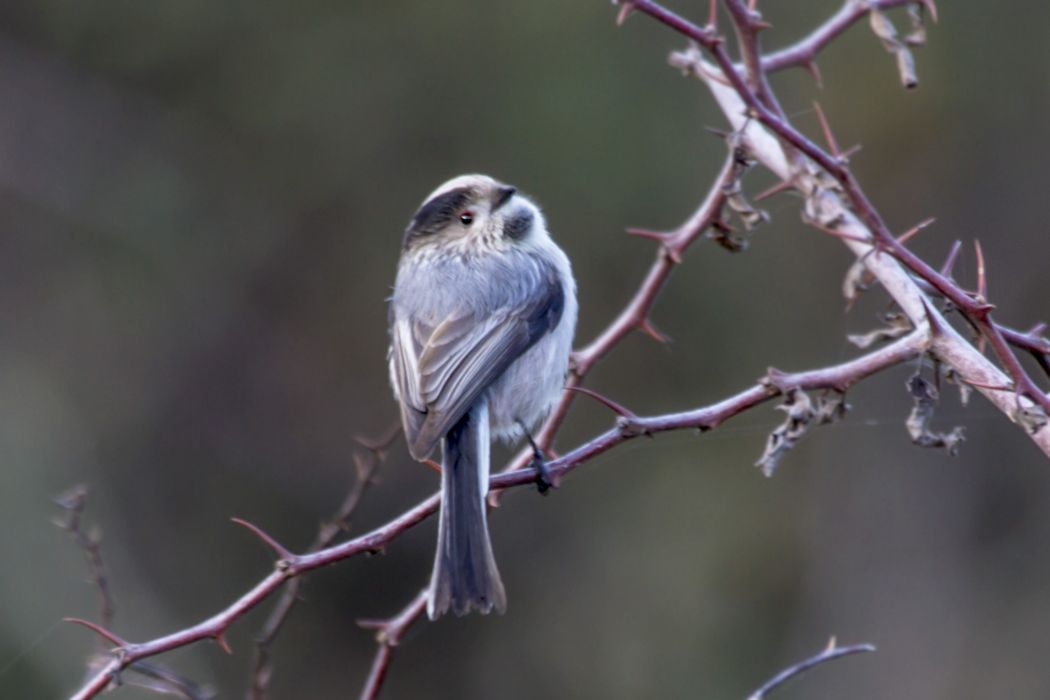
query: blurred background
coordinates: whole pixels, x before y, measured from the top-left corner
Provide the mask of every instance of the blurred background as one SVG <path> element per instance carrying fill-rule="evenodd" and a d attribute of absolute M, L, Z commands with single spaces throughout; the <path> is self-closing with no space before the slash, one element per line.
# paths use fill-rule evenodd
<path fill-rule="evenodd" d="M 403 229 L 424 194 L 464 170 L 490 173 L 536 196 L 574 265 L 580 286 L 580 343 L 591 339 L 621 309 L 652 261 L 653 243 L 623 235 L 624 227 L 672 228 L 691 213 L 723 160 L 723 144 L 702 128 L 725 123 L 700 83 L 667 67 L 666 55 L 686 42 L 640 15 L 617 29 L 609 2 L 273 2 L 7 0 L 0 5 L 0 585 L 0 697 L 61 698 L 77 687 L 96 640 L 61 617 L 99 618 L 81 551 L 50 521 L 61 513 L 52 498 L 75 483 L 91 488 L 86 520 L 102 529 L 121 636 L 142 641 L 187 626 L 224 607 L 272 568 L 270 553 L 228 518 L 246 517 L 294 548 L 304 547 L 353 482 L 354 435 L 381 435 L 397 417 L 385 372 L 386 307 Z M 811 432 L 768 480 L 753 465 L 780 413 L 765 405 L 708 434 L 669 434 L 623 446 L 585 465 L 547 498 L 518 489 L 490 519 L 509 598 L 507 615 L 417 624 L 395 657 L 384 698 L 744 697 L 776 670 L 821 648 L 834 633 L 842 643 L 872 642 L 880 651 L 827 666 L 779 693 L 778 698 L 1048 698 L 1046 621 L 1050 620 L 1050 468 L 1032 442 L 979 398 L 962 408 L 954 390 L 945 391 L 935 425 L 966 427 L 959 456 L 911 446 L 905 428 L 908 366 L 871 378 L 848 395 L 854 411 L 840 424 Z M 938 265 L 956 237 L 965 241 L 958 277 L 974 284 L 972 238 L 981 238 L 998 320 L 1025 328 L 1050 316 L 1046 206 L 1050 64 L 1042 51 L 1050 5 L 1031 3 L 1022 13 L 973 0 L 948 3 L 917 58 L 920 88 L 904 92 L 891 57 L 862 22 L 822 56 L 823 91 L 800 70 L 773 78 L 783 105 L 804 131 L 820 134 L 811 103 L 819 98 L 843 146 L 864 143 L 853 164 L 867 191 L 896 231 L 937 216 L 912 247 Z M 886 298 L 873 291 L 847 315 L 839 287 L 851 257 L 840 242 L 800 225 L 797 200 L 783 195 L 764 204 L 772 216 L 741 255 L 698 241 L 658 302 L 653 320 L 674 342 L 664 347 L 636 333 L 592 373 L 588 385 L 645 414 L 708 404 L 753 382 L 770 365 L 794 371 L 853 357 L 844 335 L 874 328 Z M 423 586 L 432 563 L 433 521 L 396 540 L 384 557 L 358 558 L 313 574 L 275 650 L 274 699 L 355 697 L 376 646 L 354 620 L 392 615 Z M 228 698 L 243 697 L 264 605 L 230 630 L 233 657 L 202 643 L 159 659 Z M 397 444 L 353 522 L 355 533 L 377 525 L 436 489 L 437 478 Z M 840 3 L 763 1 L 770 49 L 798 39 Z M 558 442 L 564 450 L 612 424 L 607 409 L 578 400 Z M 702 22 L 707 2 L 670 5 Z M 744 184 L 752 194 L 770 184 L 757 170 Z M 155 697 L 126 687 L 117 698 Z"/>

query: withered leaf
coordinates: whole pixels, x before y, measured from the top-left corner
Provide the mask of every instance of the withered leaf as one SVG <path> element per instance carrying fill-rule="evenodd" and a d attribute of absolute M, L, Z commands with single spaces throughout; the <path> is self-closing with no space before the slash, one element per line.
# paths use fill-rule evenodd
<path fill-rule="evenodd" d="M 922 447 L 943 447 L 952 455 L 956 454 L 960 443 L 964 440 L 962 427 L 958 426 L 946 433 L 932 431 L 930 426 L 939 396 L 937 389 L 917 373 L 908 379 L 907 387 L 914 400 L 914 405 L 906 421 L 906 427 L 913 443 Z"/>

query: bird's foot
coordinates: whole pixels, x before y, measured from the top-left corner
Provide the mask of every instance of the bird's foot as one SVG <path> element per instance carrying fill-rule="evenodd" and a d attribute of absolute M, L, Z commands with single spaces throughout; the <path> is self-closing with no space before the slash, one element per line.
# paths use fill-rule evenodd
<path fill-rule="evenodd" d="M 539 494 L 546 495 L 550 489 L 556 485 L 548 465 L 546 457 L 533 438 L 528 430 L 522 424 L 522 428 L 531 448 L 533 452 L 533 457 L 528 466 L 536 471 L 535 483 L 536 483 Z"/>

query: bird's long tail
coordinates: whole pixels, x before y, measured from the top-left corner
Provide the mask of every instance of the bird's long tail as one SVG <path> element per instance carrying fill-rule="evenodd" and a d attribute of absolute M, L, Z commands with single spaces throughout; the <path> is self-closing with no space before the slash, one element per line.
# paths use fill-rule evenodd
<path fill-rule="evenodd" d="M 506 605 L 505 591 L 494 559 L 487 526 L 485 499 L 488 485 L 490 440 L 487 402 L 480 398 L 475 405 L 447 434 L 443 441 L 442 486 L 437 548 L 429 592 L 427 609 L 430 619 L 436 619 L 451 609 L 458 616 L 473 610 L 486 614 L 493 610 L 503 613 Z"/>

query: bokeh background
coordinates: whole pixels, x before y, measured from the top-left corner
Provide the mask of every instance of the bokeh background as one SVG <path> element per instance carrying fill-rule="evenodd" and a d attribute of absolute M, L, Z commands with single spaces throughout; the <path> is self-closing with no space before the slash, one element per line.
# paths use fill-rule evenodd
<path fill-rule="evenodd" d="M 91 487 L 87 519 L 100 527 L 118 609 L 115 630 L 141 641 L 186 626 L 225 606 L 271 568 L 269 552 L 227 518 L 250 518 L 292 546 L 304 546 L 352 482 L 353 435 L 379 435 L 396 419 L 385 371 L 385 307 L 404 226 L 421 198 L 447 176 L 478 170 L 514 183 L 540 200 L 579 277 L 581 342 L 591 339 L 627 300 L 653 258 L 652 243 L 623 235 L 625 226 L 673 227 L 692 211 L 721 162 L 724 146 L 702 128 L 725 124 L 700 84 L 666 67 L 666 55 L 685 41 L 641 16 L 616 29 L 609 2 L 272 2 L 4 0 L 0 10 L 0 697 L 60 698 L 76 687 L 95 640 L 60 617 L 98 615 L 81 553 L 53 523 L 53 496 L 77 482 Z M 418 624 L 395 658 L 385 698 L 743 697 L 779 668 L 822 647 L 830 636 L 877 644 L 879 653 L 836 663 L 783 690 L 779 697 L 922 698 L 1049 697 L 1050 465 L 1022 433 L 978 398 L 965 408 L 949 390 L 936 417 L 940 428 L 967 427 L 959 456 L 911 447 L 905 429 L 908 367 L 885 373 L 849 393 L 854 412 L 841 424 L 812 432 L 768 480 L 752 466 L 780 413 L 763 406 L 707 435 L 671 434 L 628 444 L 584 466 L 547 499 L 519 489 L 492 518 L 493 538 L 510 599 L 507 615 Z M 905 93 L 890 57 L 863 23 L 825 53 L 823 91 L 802 70 L 774 77 L 782 102 L 803 129 L 818 134 L 811 101 L 819 98 L 843 144 L 864 143 L 854 167 L 885 217 L 898 231 L 936 215 L 913 248 L 939 263 L 955 237 L 966 241 L 959 277 L 973 284 L 972 238 L 983 242 L 999 320 L 1026 327 L 1050 314 L 1046 209 L 1050 66 L 1044 48 L 1050 5 L 1030 2 L 1023 11 L 973 0 L 948 3 L 917 57 L 921 86 Z M 632 335 L 587 382 L 643 414 L 707 404 L 749 384 L 770 365 L 799 370 L 851 357 L 845 334 L 871 329 L 886 300 L 874 291 L 847 316 L 839 289 L 850 256 L 839 242 L 800 225 L 797 200 L 783 196 L 765 204 L 773 220 L 754 234 L 750 251 L 736 256 L 701 240 L 661 296 L 654 319 L 673 344 Z M 383 557 L 360 558 L 315 573 L 276 648 L 274 699 L 355 697 L 375 647 L 355 619 L 390 615 L 420 589 L 430 570 L 435 525 L 429 522 L 397 540 Z M 202 643 L 162 659 L 227 698 L 242 696 L 264 607 L 232 628 L 233 657 Z M 354 521 L 356 533 L 382 522 L 433 490 L 438 480 L 397 445 Z M 764 1 L 770 48 L 796 40 L 839 3 Z M 580 400 L 559 441 L 566 448 L 609 426 L 608 411 Z M 706 1 L 671 5 L 702 20 Z M 746 183 L 753 193 L 769 183 L 758 171 Z M 126 687 L 116 697 L 154 697 Z"/>

